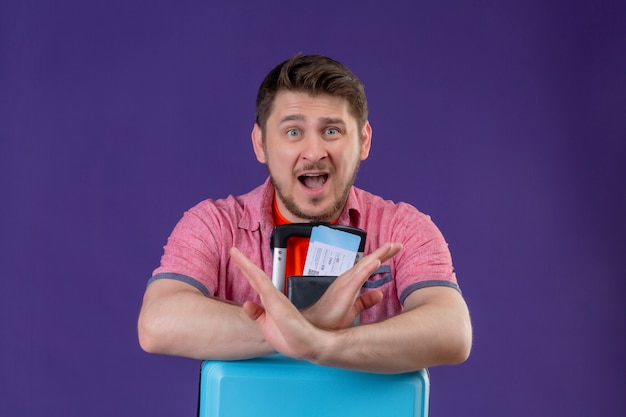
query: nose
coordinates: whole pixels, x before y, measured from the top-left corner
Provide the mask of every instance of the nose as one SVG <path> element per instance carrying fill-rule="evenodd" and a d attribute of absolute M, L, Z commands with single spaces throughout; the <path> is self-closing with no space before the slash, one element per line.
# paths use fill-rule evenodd
<path fill-rule="evenodd" d="M 323 138 L 319 135 L 308 135 L 303 142 L 304 147 L 302 151 L 302 158 L 312 163 L 316 163 L 322 160 L 328 156 L 328 155 Z"/>

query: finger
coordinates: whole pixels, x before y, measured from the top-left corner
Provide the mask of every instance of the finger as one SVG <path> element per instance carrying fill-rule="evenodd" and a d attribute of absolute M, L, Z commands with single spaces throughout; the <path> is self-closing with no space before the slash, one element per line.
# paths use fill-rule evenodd
<path fill-rule="evenodd" d="M 350 291 L 358 291 L 363 284 L 379 267 L 382 263 L 390 259 L 402 250 L 402 244 L 398 243 L 387 243 L 380 247 L 370 254 L 361 259 L 353 268 L 349 270 L 345 280 L 341 280 L 350 288 Z"/>
<path fill-rule="evenodd" d="M 296 309 L 287 299 L 283 293 L 274 287 L 271 281 L 264 271 L 257 266 L 251 261 L 240 251 L 234 247 L 230 251 L 231 257 L 235 264 L 239 267 L 246 278 L 255 291 L 259 294 L 263 308 L 272 311 L 283 308 L 285 306 Z"/>
<path fill-rule="evenodd" d="M 361 295 L 357 300 L 355 306 L 358 312 L 359 313 L 372 307 L 382 301 L 383 297 L 383 293 L 378 290 L 371 290 L 373 291 L 368 291 Z"/>
<path fill-rule="evenodd" d="M 230 251 L 231 258 L 240 269 L 254 290 L 261 295 L 269 291 L 268 286 L 272 289 L 275 289 L 270 280 L 263 270 L 262 270 L 250 260 L 240 251 L 234 246 Z"/>
<path fill-rule="evenodd" d="M 390 259 L 401 251 L 403 247 L 401 243 L 389 242 L 382 246 L 371 254 L 375 256 L 379 259 L 381 263 L 383 263 Z"/>
<path fill-rule="evenodd" d="M 345 291 L 349 294 L 357 294 L 364 282 L 377 270 L 381 263 L 381 259 L 389 259 L 393 254 L 397 253 L 398 248 L 389 243 L 382 246 L 356 263 L 353 267 L 340 276 L 330 287 L 337 290 Z"/>
<path fill-rule="evenodd" d="M 386 261 L 399 252 L 399 244 L 388 243 L 376 249 L 376 250 L 359 261 L 351 271 L 352 275 L 350 280 L 356 279 L 358 281 L 365 281 L 373 272 L 377 270 L 381 263 Z"/>
<path fill-rule="evenodd" d="M 251 320 L 255 321 L 265 313 L 265 311 L 262 307 L 255 303 L 250 301 L 246 301 L 243 305 L 243 309 L 244 311 Z"/>
<path fill-rule="evenodd" d="M 379 267 L 381 263 L 380 260 L 373 256 L 364 258 L 356 264 L 355 268 L 351 270 L 349 276 L 347 280 L 347 284 L 354 287 L 356 289 L 360 288 L 363 284 Z"/>
<path fill-rule="evenodd" d="M 403 245 L 399 243 L 386 243 L 386 244 L 377 249 L 357 263 L 356 265 L 360 267 L 356 271 L 359 275 L 363 273 L 367 274 L 366 278 L 378 268 L 383 263 L 390 259 L 401 251 Z"/>
<path fill-rule="evenodd" d="M 233 261 L 242 272 L 254 289 L 258 291 L 256 279 L 257 272 L 254 270 L 256 266 L 240 251 L 236 248 L 232 247 L 229 252 Z"/>

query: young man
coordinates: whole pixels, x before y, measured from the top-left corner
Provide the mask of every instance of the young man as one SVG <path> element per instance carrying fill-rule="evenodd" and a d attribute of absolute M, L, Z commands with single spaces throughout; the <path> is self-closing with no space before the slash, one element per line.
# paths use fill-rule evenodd
<path fill-rule="evenodd" d="M 469 355 L 472 335 L 468 310 L 459 290 L 446 243 L 431 219 L 407 204 L 387 201 L 352 186 L 361 161 L 368 157 L 373 131 L 367 119 L 367 104 L 361 80 L 341 64 L 327 57 L 298 55 L 274 68 L 263 81 L 258 92 L 256 122 L 252 131 L 252 144 L 258 161 L 267 166 L 270 178 L 249 194 L 218 200 L 207 200 L 186 212 L 169 237 L 163 256 L 146 289 L 138 326 L 140 344 L 145 351 L 204 359 L 241 359 L 277 352 L 323 365 L 385 373 L 404 372 L 437 365 L 463 362 Z M 271 284 L 272 257 L 269 239 L 276 224 L 313 221 L 333 222 L 360 228 L 367 232 L 365 257 L 344 274 L 340 275 L 317 303 L 300 312 Z M 301 265 L 291 265 L 287 268 L 301 275 Z M 299 242 L 296 252 L 306 250 L 306 243 Z M 358 315 L 361 324 L 352 325 Z"/>

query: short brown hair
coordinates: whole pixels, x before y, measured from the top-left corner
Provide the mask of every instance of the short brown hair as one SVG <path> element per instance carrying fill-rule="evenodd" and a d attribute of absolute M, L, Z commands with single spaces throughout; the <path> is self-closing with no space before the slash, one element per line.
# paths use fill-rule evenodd
<path fill-rule="evenodd" d="M 277 93 L 281 91 L 288 91 L 305 92 L 312 96 L 323 94 L 340 97 L 347 100 L 351 114 L 356 118 L 359 128 L 362 128 L 368 117 L 367 101 L 364 90 L 364 86 L 358 77 L 342 64 L 330 58 L 319 55 L 306 55 L 298 54 L 280 64 L 270 71 L 261 84 L 257 95 L 256 106 L 256 122 L 264 132 Z"/>

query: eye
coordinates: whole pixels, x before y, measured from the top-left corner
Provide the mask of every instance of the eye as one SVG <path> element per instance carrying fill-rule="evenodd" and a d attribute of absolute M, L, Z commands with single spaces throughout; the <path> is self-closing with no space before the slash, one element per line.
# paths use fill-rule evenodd
<path fill-rule="evenodd" d="M 288 129 L 286 133 L 288 137 L 297 137 L 301 134 L 300 133 L 298 129 L 292 128 L 293 129 Z"/>
<path fill-rule="evenodd" d="M 334 127 L 330 127 L 326 129 L 325 130 L 325 134 L 328 135 L 332 136 L 337 135 L 340 133 L 339 129 L 338 129 Z"/>

